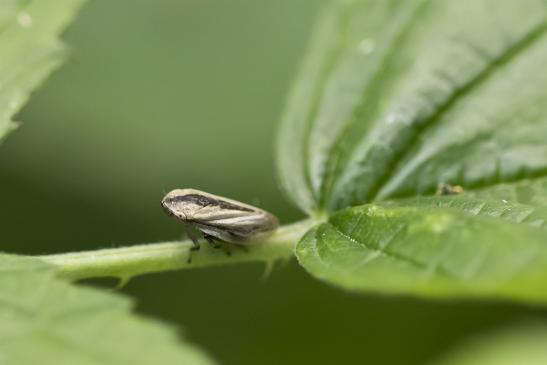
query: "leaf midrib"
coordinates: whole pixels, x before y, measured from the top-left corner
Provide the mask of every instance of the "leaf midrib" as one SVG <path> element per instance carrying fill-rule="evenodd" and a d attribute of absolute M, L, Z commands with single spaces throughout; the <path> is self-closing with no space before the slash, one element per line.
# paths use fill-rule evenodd
<path fill-rule="evenodd" d="M 371 202 L 384 199 L 379 194 L 381 190 L 396 174 L 399 166 L 416 146 L 420 136 L 436 125 L 448 111 L 462 99 L 472 93 L 475 89 L 489 80 L 497 71 L 531 47 L 539 40 L 540 40 L 547 30 L 547 21 L 544 20 L 536 26 L 513 45 L 504 50 L 501 54 L 496 57 L 492 58 L 488 65 L 485 67 L 459 89 L 454 91 L 453 95 L 446 100 L 437 110 L 434 114 L 421 123 L 414 122 L 416 126 L 412 136 L 407 145 L 393 155 L 384 175 L 380 177 L 370 190 L 364 202 Z M 540 175 L 546 175 L 547 171 Z"/>
<path fill-rule="evenodd" d="M 378 69 L 366 88 L 362 92 L 361 100 L 367 100 L 366 95 L 378 89 L 380 85 L 384 83 L 386 79 L 386 74 L 390 71 L 389 66 L 394 60 L 400 45 L 404 43 L 406 39 L 412 32 L 410 31 L 414 26 L 419 24 L 420 15 L 432 0 L 424 0 L 417 4 L 406 21 L 397 29 L 394 38 L 379 63 Z M 322 195 L 318 201 L 320 209 L 324 210 L 328 208 L 329 201 L 332 197 L 329 197 L 336 179 L 335 173 L 339 167 L 340 161 L 340 150 L 345 141 L 345 137 L 355 123 L 362 121 L 360 117 L 369 103 L 361 102 L 350 115 L 350 119 L 342 128 L 329 151 L 328 157 L 319 192 Z"/>

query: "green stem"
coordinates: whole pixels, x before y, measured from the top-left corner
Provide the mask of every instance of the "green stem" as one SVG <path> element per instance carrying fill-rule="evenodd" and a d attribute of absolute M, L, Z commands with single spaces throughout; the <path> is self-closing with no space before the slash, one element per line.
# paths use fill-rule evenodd
<path fill-rule="evenodd" d="M 294 224 L 281 227 L 273 234 L 262 242 L 250 243 L 247 251 L 234 249 L 229 257 L 223 250 L 214 249 L 204 244 L 200 250 L 192 253 L 192 263 L 187 263 L 192 243 L 187 241 L 156 243 L 131 246 L 118 248 L 40 256 L 39 258 L 57 267 L 58 276 L 71 280 L 105 277 L 115 277 L 120 278 L 122 283 L 135 276 L 150 273 L 181 269 L 195 268 L 245 262 L 263 262 L 270 264 L 277 260 L 290 258 L 293 254 L 295 244 L 314 222 L 306 220 Z"/>

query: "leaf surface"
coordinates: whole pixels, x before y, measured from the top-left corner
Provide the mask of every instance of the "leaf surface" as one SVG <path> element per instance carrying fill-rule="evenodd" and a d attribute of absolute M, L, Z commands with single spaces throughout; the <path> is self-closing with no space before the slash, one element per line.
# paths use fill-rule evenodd
<path fill-rule="evenodd" d="M 2 2 L 0 13 L 0 75 L 0 140 L 17 125 L 11 120 L 28 99 L 31 92 L 65 59 L 66 50 L 63 44 L 59 41 L 58 36 L 73 18 L 85 0 L 50 0 L 46 1 L 32 0 L 7 0 Z"/>
<path fill-rule="evenodd" d="M 403 197 L 432 194 L 439 183 L 459 184 L 467 191 L 483 189 L 500 184 L 515 184 L 527 179 L 544 179 L 547 174 L 547 74 L 544 69 L 547 62 L 547 3 L 542 0 L 422 0 L 394 1 L 355 0 L 331 2 L 318 23 L 311 46 L 296 83 L 282 123 L 278 147 L 279 171 L 284 188 L 295 202 L 305 211 L 333 211 L 370 202 Z"/>
<path fill-rule="evenodd" d="M 496 199 L 502 201 L 508 201 L 537 206 L 547 207 L 547 176 L 530 179 L 525 179 L 515 182 L 502 183 L 480 189 L 473 190 L 466 193 L 467 195 L 485 199 Z"/>
<path fill-rule="evenodd" d="M 351 290 L 380 292 L 390 294 L 409 294 L 435 298 L 498 298 L 537 303 L 547 303 L 546 281 L 547 277 L 547 209 L 524 205 L 459 197 L 412 198 L 407 201 L 365 205 L 341 211 L 331 216 L 329 220 L 309 231 L 298 244 L 296 250 L 300 263 L 313 275 L 328 282 Z"/>
<path fill-rule="evenodd" d="M 132 302 L 122 296 L 93 289 L 76 286 L 55 278 L 53 269 L 36 260 L 0 254 L 0 363 L 13 364 L 66 364 L 93 365 L 184 364 L 214 364 L 211 360 L 194 347 L 180 341 L 174 330 L 168 326 L 131 313 Z"/>

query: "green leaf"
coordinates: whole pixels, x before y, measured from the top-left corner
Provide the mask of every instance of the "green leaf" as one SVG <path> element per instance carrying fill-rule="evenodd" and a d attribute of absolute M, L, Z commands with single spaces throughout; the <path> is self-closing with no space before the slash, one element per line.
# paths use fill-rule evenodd
<path fill-rule="evenodd" d="M 33 90 L 64 60 L 66 53 L 64 46 L 57 37 L 74 17 L 84 0 L 50 0 L 46 1 L 30 0 L 8 0 L 2 2 L 0 12 L 0 83 L 0 140 L 17 125 L 11 119 L 24 104 Z"/>
<path fill-rule="evenodd" d="M 504 183 L 468 192 L 466 195 L 474 196 L 478 198 L 493 199 L 509 201 L 538 206 L 542 206 L 547 207 L 547 176 L 531 179 L 525 179 L 520 181 L 509 183 Z"/>
<path fill-rule="evenodd" d="M 488 202 L 460 197 L 434 197 L 356 207 L 334 214 L 327 222 L 316 227 L 306 234 L 297 246 L 296 253 L 301 264 L 314 276 L 348 289 L 360 291 L 373 291 L 391 294 L 410 294 L 435 298 L 471 297 L 484 298 L 500 298 L 539 303 L 547 303 L 547 292 L 544 287 L 547 280 L 547 209 L 506 202 L 494 201 Z"/>
<path fill-rule="evenodd" d="M 484 190 L 502 183 L 516 184 L 524 180 L 546 179 L 547 173 L 547 72 L 547 3 L 543 0 L 418 0 L 396 1 L 355 0 L 341 1 L 331 1 L 321 16 L 305 61 L 294 88 L 282 123 L 278 147 L 278 163 L 282 184 L 293 200 L 306 212 L 331 211 L 370 202 L 433 193 L 440 182 L 462 185 L 466 191 Z M 545 201 L 547 194 L 544 183 L 541 198 Z"/>
<path fill-rule="evenodd" d="M 0 362 L 8 364 L 75 364 L 84 365 L 132 364 L 212 364 L 213 362 L 192 346 L 179 341 L 175 332 L 166 325 L 146 319 L 131 313 L 132 304 L 128 299 L 118 295 L 88 288 L 72 285 L 54 277 L 55 271 L 38 260 L 0 254 Z"/>
<path fill-rule="evenodd" d="M 479 336 L 462 344 L 455 350 L 441 359 L 432 363 L 432 365 L 513 365 L 517 364 L 536 365 L 543 365 L 547 363 L 547 325 L 539 323 L 524 324 L 505 329 L 497 333 Z"/>
<path fill-rule="evenodd" d="M 456 196 L 442 196 L 413 198 L 397 201 L 378 203 L 385 207 L 395 207 L 404 206 L 418 208 L 450 208 L 456 210 L 465 212 L 475 216 L 485 216 L 499 219 L 510 222 L 524 224 L 536 227 L 547 229 L 547 206 L 541 207 L 511 202 L 507 200 L 488 200 L 477 198 L 467 195 Z"/>

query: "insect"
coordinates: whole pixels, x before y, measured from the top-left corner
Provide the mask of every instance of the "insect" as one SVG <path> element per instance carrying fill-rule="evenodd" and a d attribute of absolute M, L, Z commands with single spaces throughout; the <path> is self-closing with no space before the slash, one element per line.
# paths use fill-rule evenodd
<path fill-rule="evenodd" d="M 439 183 L 437 187 L 436 194 L 441 196 L 444 195 L 456 195 L 460 194 L 464 192 L 464 190 L 461 186 L 457 185 L 451 185 L 443 183 Z"/>
<path fill-rule="evenodd" d="M 192 228 L 196 229 L 201 232 L 207 241 L 216 247 L 216 239 L 229 244 L 244 245 L 248 243 L 250 239 L 259 239 L 273 232 L 278 227 L 278 221 L 275 216 L 261 209 L 240 202 L 193 189 L 177 189 L 168 193 L 162 200 L 162 205 L 168 215 L 172 216 L 182 221 L 186 232 L 194 244 L 193 250 L 198 250 L 200 246 L 199 241 L 193 233 Z"/>

